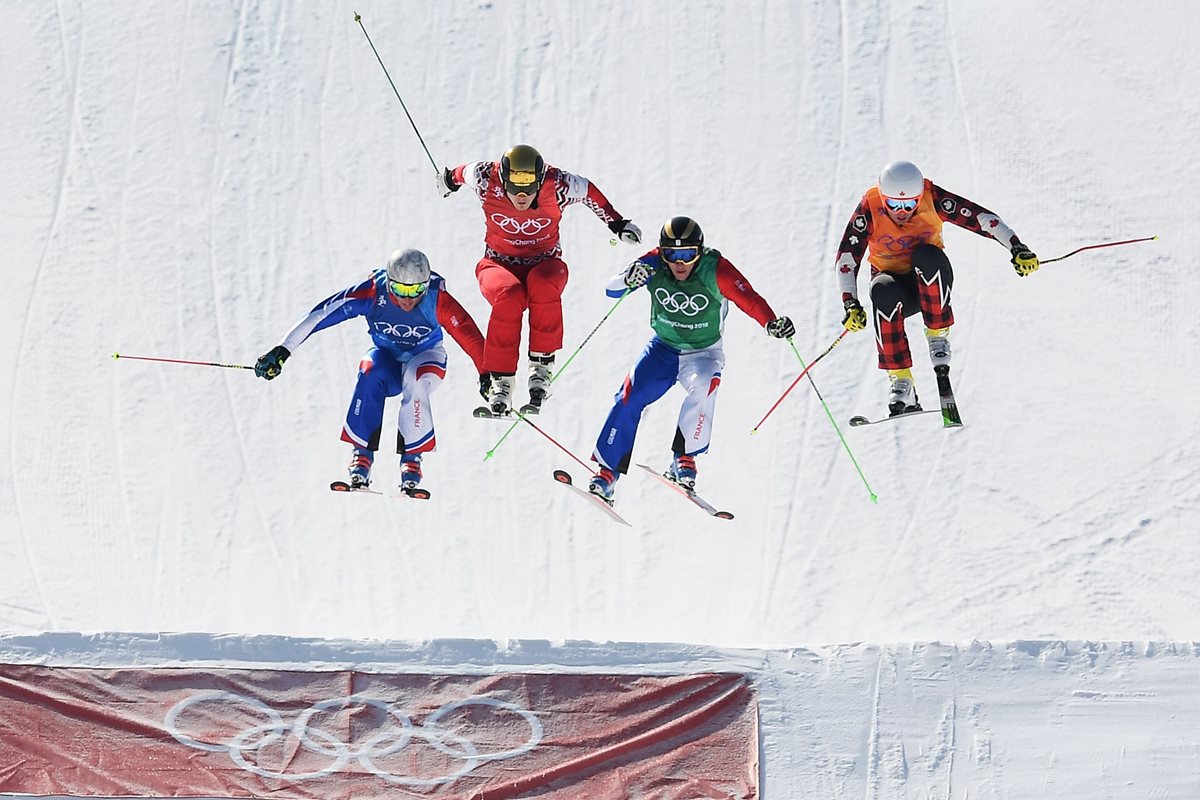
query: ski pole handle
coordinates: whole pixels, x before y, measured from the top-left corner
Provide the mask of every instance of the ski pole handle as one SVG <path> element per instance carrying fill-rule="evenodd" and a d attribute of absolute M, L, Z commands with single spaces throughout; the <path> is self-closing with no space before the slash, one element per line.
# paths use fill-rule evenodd
<path fill-rule="evenodd" d="M 1087 250 L 1116 246 L 1146 241 L 1157 240 L 1159 236 L 1155 235 L 1154 236 L 1092 245 L 1082 247 L 1070 252 L 1065 255 L 1050 259 L 1041 260 L 1040 264 L 1047 264 L 1063 260 L 1080 252 Z"/>
<path fill-rule="evenodd" d="M 162 358 L 123 355 L 118 353 L 113 353 L 111 357 L 115 360 L 123 359 L 159 362 L 179 364 L 204 366 L 235 369 L 246 369 L 253 370 L 254 366 L 247 365 L 231 364 Z"/>

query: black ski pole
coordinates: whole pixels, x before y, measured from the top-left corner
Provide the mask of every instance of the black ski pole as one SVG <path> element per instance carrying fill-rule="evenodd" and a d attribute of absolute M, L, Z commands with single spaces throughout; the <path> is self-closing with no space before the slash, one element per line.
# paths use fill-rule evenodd
<path fill-rule="evenodd" d="M 410 123 L 429 159 L 436 173 L 441 174 L 441 169 L 433 158 L 391 77 L 361 20 L 361 15 L 354 11 L 354 18 L 362 30 L 388 80 Z"/>

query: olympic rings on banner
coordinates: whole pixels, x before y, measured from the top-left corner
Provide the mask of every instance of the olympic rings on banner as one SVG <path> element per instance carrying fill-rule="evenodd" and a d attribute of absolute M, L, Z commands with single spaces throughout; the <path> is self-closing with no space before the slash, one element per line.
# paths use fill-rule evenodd
<path fill-rule="evenodd" d="M 670 313 L 681 313 L 687 316 L 695 316 L 705 310 L 709 305 L 710 301 L 708 296 L 704 294 L 689 295 L 683 292 L 672 292 L 665 287 L 660 286 L 655 290 L 654 297 L 665 310 Z"/>
<path fill-rule="evenodd" d="M 396 785 L 429 788 L 452 782 L 470 773 L 482 763 L 513 758 L 530 752 L 541 743 L 544 733 L 542 723 L 534 713 L 509 702 L 481 696 L 474 696 L 444 704 L 429 715 L 419 726 L 403 711 L 380 699 L 357 695 L 321 701 L 302 711 L 293 723 L 285 721 L 280 712 L 258 699 L 224 691 L 206 691 L 189 696 L 175 704 L 164 717 L 165 730 L 181 744 L 207 752 L 227 752 L 235 765 L 261 777 L 299 781 L 335 774 L 345 768 L 353 758 L 366 770 L 380 779 Z M 481 705 L 517 714 L 529 725 L 530 735 L 524 743 L 512 749 L 493 753 L 480 753 L 474 743 L 464 735 L 441 727 L 442 720 L 460 708 L 471 705 Z M 229 703 L 262 715 L 266 721 L 241 730 L 224 742 L 205 742 L 180 730 L 179 717 L 193 705 L 207 702 Z M 452 772 L 434 777 L 424 778 L 397 775 L 377 766 L 374 761 L 404 749 L 413 739 L 419 739 L 451 758 L 462 760 L 463 764 Z M 257 765 L 247 758 L 246 751 L 257 751 L 290 735 L 295 737 L 306 750 L 334 759 L 331 764 L 320 770 L 302 773 L 276 772 Z M 315 714 L 345 710 L 353 706 L 368 706 L 382 713 L 389 724 L 356 747 L 312 723 Z"/>

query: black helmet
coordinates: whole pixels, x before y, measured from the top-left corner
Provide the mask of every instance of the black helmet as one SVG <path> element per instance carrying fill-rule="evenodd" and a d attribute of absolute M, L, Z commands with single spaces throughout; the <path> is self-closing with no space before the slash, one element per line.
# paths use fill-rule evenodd
<path fill-rule="evenodd" d="M 520 144 L 512 147 L 505 152 L 500 161 L 500 176 L 506 192 L 513 194 L 527 194 L 536 193 L 540 187 L 545 175 L 545 163 L 539 152 L 530 145 Z"/>
<path fill-rule="evenodd" d="M 664 260 L 677 262 L 692 263 L 698 259 L 703 249 L 704 237 L 700 226 L 691 217 L 677 216 L 667 221 L 661 229 L 659 240 L 660 253 Z"/>

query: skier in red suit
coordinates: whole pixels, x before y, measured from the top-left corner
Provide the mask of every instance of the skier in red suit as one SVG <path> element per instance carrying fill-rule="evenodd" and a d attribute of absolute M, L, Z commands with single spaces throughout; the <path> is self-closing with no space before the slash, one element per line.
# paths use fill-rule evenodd
<path fill-rule="evenodd" d="M 513 391 L 518 364 L 523 313 L 529 310 L 529 399 L 534 411 L 549 394 L 555 352 L 563 345 L 562 294 L 568 279 L 568 268 L 563 259 L 558 227 L 565 207 L 583 203 L 623 241 L 634 245 L 642 240 L 639 228 L 618 213 L 596 185 L 585 178 L 546 164 L 536 149 L 522 143 L 507 150 L 499 161 L 466 163 L 440 172 L 437 182 L 444 197 L 468 184 L 479 198 L 485 217 L 485 252 L 475 269 L 481 291 L 492 307 L 487 329 L 480 389 L 494 414 L 508 414 L 513 404 Z"/>

